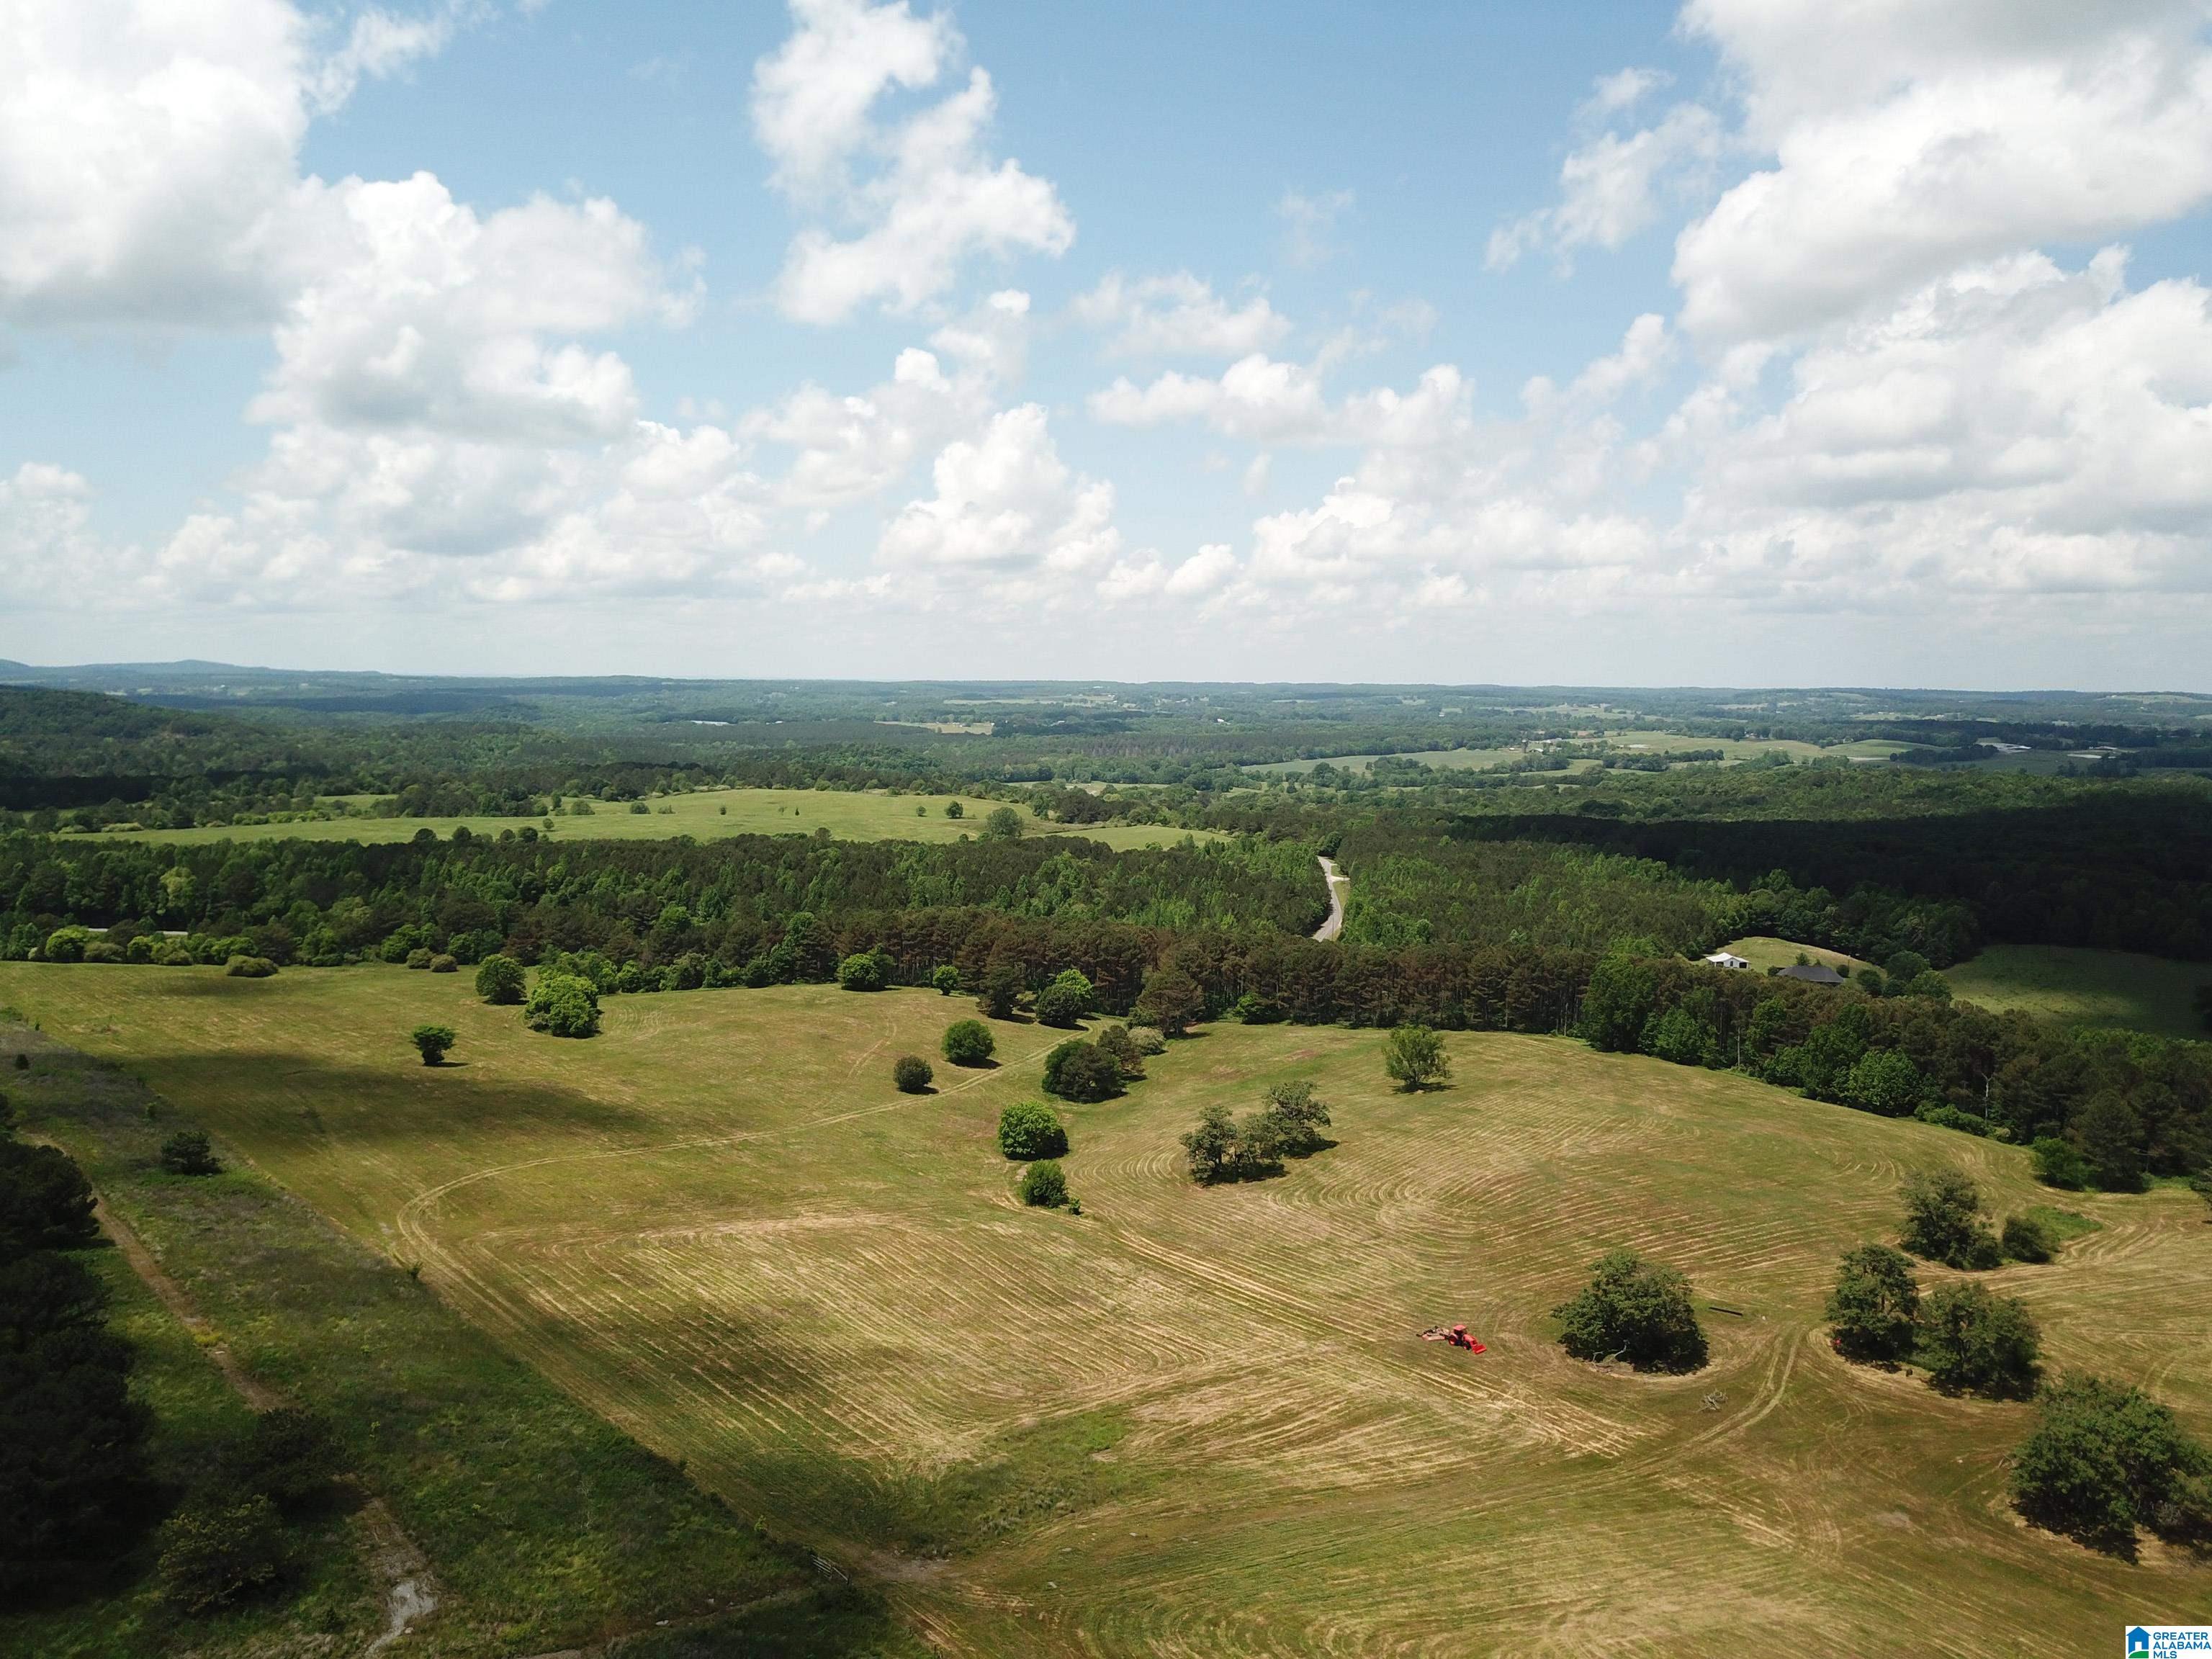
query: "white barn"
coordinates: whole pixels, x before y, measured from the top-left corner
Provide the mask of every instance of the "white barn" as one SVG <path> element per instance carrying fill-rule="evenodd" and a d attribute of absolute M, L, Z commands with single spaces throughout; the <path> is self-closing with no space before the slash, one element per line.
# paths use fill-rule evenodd
<path fill-rule="evenodd" d="M 1739 970 L 1749 969 L 1752 965 L 1747 960 L 1723 950 L 1703 957 L 1705 963 L 1723 969 Z"/>

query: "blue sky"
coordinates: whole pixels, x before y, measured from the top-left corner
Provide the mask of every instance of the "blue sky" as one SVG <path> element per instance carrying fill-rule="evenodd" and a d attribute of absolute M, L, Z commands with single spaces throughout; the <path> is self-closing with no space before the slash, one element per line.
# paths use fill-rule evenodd
<path fill-rule="evenodd" d="M 0 3 L 0 654 L 39 660 L 186 656 L 405 670 L 2048 685 L 2211 689 L 2203 651 L 2212 553 L 2212 328 L 2205 297 L 2212 70 L 2202 0 L 1960 0 L 1954 6 L 1719 0 L 1664 6 L 768 3 L 723 8 L 450 0 L 303 9 L 285 0 L 208 0 L 181 19 L 149 0 Z"/>

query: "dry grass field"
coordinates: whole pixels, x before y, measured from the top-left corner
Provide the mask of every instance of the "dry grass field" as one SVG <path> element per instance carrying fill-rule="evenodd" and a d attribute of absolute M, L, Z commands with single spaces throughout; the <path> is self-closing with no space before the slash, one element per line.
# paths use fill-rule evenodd
<path fill-rule="evenodd" d="M 836 839 L 949 842 L 979 832 L 985 815 L 1006 803 L 961 796 L 964 817 L 955 821 L 944 814 L 951 797 L 890 794 L 883 792 L 737 788 L 702 790 L 651 799 L 644 813 L 632 812 L 627 805 L 597 803 L 591 817 L 562 815 L 553 819 L 556 840 L 653 840 L 686 834 L 702 841 L 749 834 L 811 834 L 826 828 Z M 463 825 L 477 835 L 491 835 L 538 820 L 473 816 L 422 818 L 362 817 L 171 830 L 110 830 L 102 837 L 188 843 L 235 840 L 305 839 L 380 842 L 406 841 L 426 827 L 444 839 Z M 1016 807 L 1028 835 L 1081 835 L 1120 849 L 1170 845 L 1190 833 L 1200 840 L 1220 839 L 1219 833 L 1127 824 L 1065 825 L 1042 820 L 1024 805 Z"/>
<path fill-rule="evenodd" d="M 237 981 L 207 970 L 0 965 L 0 996 L 73 1045 L 119 1060 L 342 1225 L 406 1263 L 516 1352 L 716 1491 L 884 1584 L 899 1613 L 947 1651 L 1000 1654 L 2073 1655 L 2108 1651 L 2125 1621 L 2212 1613 L 2212 1571 L 2158 1548 L 2121 1564 L 2018 1525 L 2003 1503 L 2003 1456 L 2028 1427 L 2028 1407 L 1942 1399 L 1913 1378 L 1845 1367 L 1826 1346 L 1819 1311 L 1842 1249 L 1892 1232 L 1902 1176 L 1944 1163 L 1970 1170 L 2002 1213 L 2045 1201 L 2015 1149 L 1801 1100 L 1749 1081 L 1516 1035 L 1452 1036 L 1452 1085 L 1410 1097 L 1387 1090 L 1373 1031 L 1221 1026 L 1171 1048 L 1124 1100 L 1067 1109 L 1080 1216 L 1024 1211 L 991 1136 L 998 1109 L 1031 1094 L 1051 1032 L 1000 1024 L 1000 1070 L 938 1073 L 938 1094 L 896 1094 L 889 1065 L 969 1009 L 921 991 L 859 995 L 812 987 L 615 999 L 598 1040 L 561 1043 L 470 999 L 465 979 L 365 968 Z M 2050 1265 L 1989 1276 L 2033 1303 L 2055 1360 L 2146 1384 L 2212 1434 L 2212 1229 L 2192 1195 L 2066 1196 L 2102 1224 Z M 1615 1243 L 1678 1264 L 1706 1302 L 1714 1363 L 1694 1377 L 1646 1379 L 1568 1361 L 1547 1314 Z M 1337 1145 L 1269 1182 L 1204 1191 L 1182 1177 L 1176 1138 L 1209 1099 L 1246 1107 L 1271 1080 L 1310 1079 L 1334 1105 Z M 405 1033 L 434 1018 L 460 1032 L 453 1068 L 417 1064 Z M 1490 1346 L 1479 1358 L 1417 1340 L 1422 1327 L 1463 1318 Z"/>
<path fill-rule="evenodd" d="M 2212 982 L 2212 964 L 2179 962 L 2132 953 L 2050 946 L 1996 945 L 1944 972 L 1957 997 L 1999 1011 L 2017 1008 L 2071 1024 L 2136 1029 L 2179 1038 L 2205 1039 L 2209 1034 L 2193 1004 L 2198 988 Z"/>

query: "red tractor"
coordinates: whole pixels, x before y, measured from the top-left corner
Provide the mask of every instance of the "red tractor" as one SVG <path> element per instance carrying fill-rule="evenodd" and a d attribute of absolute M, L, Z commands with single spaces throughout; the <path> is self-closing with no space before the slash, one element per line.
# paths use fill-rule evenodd
<path fill-rule="evenodd" d="M 1472 1335 L 1463 1322 L 1447 1327 L 1433 1327 L 1421 1334 L 1424 1340 L 1442 1341 L 1474 1354 L 1486 1352 L 1486 1346 Z"/>

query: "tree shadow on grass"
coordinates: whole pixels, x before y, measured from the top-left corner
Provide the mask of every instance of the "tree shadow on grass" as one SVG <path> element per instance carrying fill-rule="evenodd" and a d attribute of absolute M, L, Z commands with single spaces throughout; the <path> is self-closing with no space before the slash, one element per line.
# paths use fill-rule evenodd
<path fill-rule="evenodd" d="M 132 1056 L 129 1066 L 176 1104 L 176 1115 L 204 1120 L 203 1126 L 223 1133 L 234 1110 L 281 1103 L 297 1135 L 319 1136 L 335 1132 L 356 1143 L 418 1139 L 445 1128 L 499 1129 L 524 1127 L 619 1136 L 646 1136 L 662 1127 L 654 1118 L 563 1085 L 471 1076 L 465 1062 L 426 1067 L 412 1059 L 384 1068 L 342 1065 L 296 1051 L 232 1049 L 219 1054 L 151 1052 Z M 434 1092 L 410 1085 L 413 1078 L 444 1073 Z M 58 1070 L 68 1069 L 69 1058 L 58 1053 L 49 1061 Z M 196 1103 L 222 1101 L 221 1107 L 202 1112 Z M 104 1068 L 86 1063 L 83 1071 L 95 1076 Z"/>

